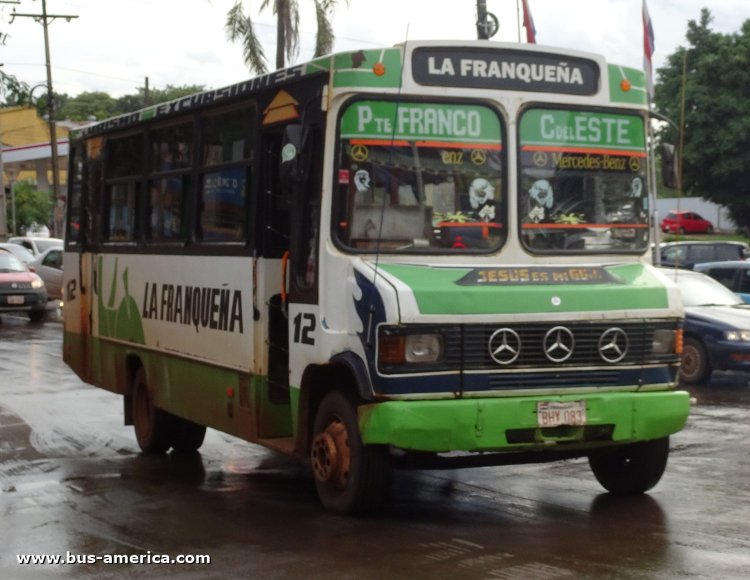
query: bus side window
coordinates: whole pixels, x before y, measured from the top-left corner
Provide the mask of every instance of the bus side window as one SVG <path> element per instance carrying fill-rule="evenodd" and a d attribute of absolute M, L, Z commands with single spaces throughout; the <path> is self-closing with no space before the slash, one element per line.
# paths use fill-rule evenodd
<path fill-rule="evenodd" d="M 253 160 L 252 122 L 256 111 L 251 108 L 242 108 L 206 117 L 203 122 L 199 175 L 198 238 L 207 242 L 240 242 L 248 239 L 248 217 L 250 177 L 250 166 Z"/>
<path fill-rule="evenodd" d="M 150 174 L 146 199 L 147 209 L 147 217 L 145 226 L 146 238 L 154 242 L 168 242 L 183 241 L 188 234 L 185 227 L 186 201 L 190 192 L 194 136 L 193 123 L 189 122 L 152 131 L 149 136 Z"/>
<path fill-rule="evenodd" d="M 107 186 L 107 196 L 105 201 L 108 209 L 104 234 L 105 241 L 116 242 L 123 242 L 132 241 L 135 237 L 135 218 L 138 187 L 134 180 Z"/>
<path fill-rule="evenodd" d="M 136 201 L 138 197 L 140 180 L 142 168 L 142 159 L 143 133 L 136 133 L 122 137 L 110 139 L 106 145 L 105 156 L 105 195 L 103 213 L 102 233 L 104 242 L 127 242 L 135 240 Z"/>

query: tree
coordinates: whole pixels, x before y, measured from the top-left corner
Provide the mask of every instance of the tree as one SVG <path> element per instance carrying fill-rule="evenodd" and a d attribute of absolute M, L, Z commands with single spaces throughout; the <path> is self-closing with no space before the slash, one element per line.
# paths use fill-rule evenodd
<path fill-rule="evenodd" d="M 117 114 L 122 114 L 139 110 L 156 103 L 167 102 L 189 95 L 204 91 L 205 85 L 188 85 L 177 87 L 168 84 L 164 89 L 160 89 L 154 88 L 150 89 L 147 96 L 145 87 L 139 87 L 137 94 L 126 95 L 117 99 Z"/>
<path fill-rule="evenodd" d="M 23 81 L 19 81 L 14 75 L 10 75 L 4 72 L 0 68 L 0 96 L 2 99 L 1 104 L 5 106 L 15 106 L 25 104 L 29 90 L 29 85 Z"/>
<path fill-rule="evenodd" d="M 261 75 L 268 72 L 265 54 L 249 12 L 249 0 L 247 12 L 244 8 L 244 0 L 238 0 L 228 13 L 225 28 L 231 42 L 242 42 L 244 62 L 251 71 Z M 276 59 L 276 69 L 284 68 L 287 61 L 294 61 L 298 55 L 299 45 L 299 6 L 297 0 L 261 0 L 260 12 L 272 5 L 272 9 L 277 18 Z M 330 16 L 338 0 L 314 0 L 315 4 L 317 31 L 314 58 L 328 53 L 332 50 L 334 37 L 330 20 Z"/>
<path fill-rule="evenodd" d="M 687 34 L 688 48 L 681 47 L 669 57 L 667 66 L 658 70 L 655 101 L 658 110 L 676 122 L 680 121 L 684 86 L 684 112 L 682 174 L 683 192 L 692 195 L 697 195 L 726 207 L 735 223 L 741 228 L 750 232 L 750 101 L 747 97 L 750 92 L 750 19 L 744 22 L 739 33 L 725 35 L 710 30 L 711 16 L 707 9 L 702 9 L 700 21 L 689 20 Z M 680 136 L 668 127 L 662 136 L 677 144 Z M 683 65 L 686 72 L 683 84 Z"/>
<path fill-rule="evenodd" d="M 40 192 L 32 182 L 25 180 L 13 183 L 13 197 L 6 195 L 6 215 L 10 220 L 13 214 L 12 206 L 15 205 L 15 233 L 25 232 L 35 225 L 49 225 L 51 221 L 52 200 L 48 192 Z"/>

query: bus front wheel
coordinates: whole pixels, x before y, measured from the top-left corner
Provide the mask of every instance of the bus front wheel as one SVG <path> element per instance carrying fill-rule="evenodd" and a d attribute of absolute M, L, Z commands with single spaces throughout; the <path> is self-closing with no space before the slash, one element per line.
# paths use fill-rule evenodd
<path fill-rule="evenodd" d="M 154 406 L 152 393 L 149 391 L 144 368 L 140 367 L 136 373 L 133 381 L 132 396 L 132 412 L 133 424 L 137 442 L 141 450 L 147 453 L 163 453 L 171 446 L 172 425 L 170 414 Z"/>
<path fill-rule="evenodd" d="M 669 453 L 669 436 L 658 439 L 629 444 L 611 449 L 598 451 L 589 455 L 589 464 L 597 480 L 606 490 L 615 495 L 636 495 L 644 493 L 655 486 L 661 478 L 665 470 Z"/>
<path fill-rule="evenodd" d="M 382 505 L 389 490 L 392 472 L 387 446 L 363 444 L 359 432 L 356 407 L 350 396 L 335 390 L 324 397 L 316 412 L 310 457 L 318 494 L 324 507 L 331 511 L 344 514 L 359 514 L 368 512 Z"/>

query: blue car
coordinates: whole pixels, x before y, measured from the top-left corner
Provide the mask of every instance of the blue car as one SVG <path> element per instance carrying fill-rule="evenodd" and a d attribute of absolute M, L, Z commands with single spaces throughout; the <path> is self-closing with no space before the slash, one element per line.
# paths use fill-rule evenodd
<path fill-rule="evenodd" d="M 707 382 L 713 370 L 725 370 L 750 371 L 750 304 L 746 304 L 733 292 L 712 278 L 699 272 L 674 268 L 659 268 L 663 273 L 677 284 L 685 307 L 684 340 L 679 376 L 685 384 L 699 384 Z"/>

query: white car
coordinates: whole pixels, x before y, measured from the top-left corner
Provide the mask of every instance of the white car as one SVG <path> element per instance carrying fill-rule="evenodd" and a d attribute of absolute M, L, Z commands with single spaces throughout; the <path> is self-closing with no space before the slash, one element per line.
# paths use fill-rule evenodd
<path fill-rule="evenodd" d="M 28 266 L 35 260 L 34 254 L 24 246 L 14 243 L 4 242 L 0 244 L 0 249 L 4 249 L 12 253 L 24 263 Z"/>
<path fill-rule="evenodd" d="M 29 268 L 39 276 L 43 280 L 50 300 L 62 300 L 63 260 L 63 247 L 51 247 L 47 249 L 30 264 Z"/>
<path fill-rule="evenodd" d="M 8 238 L 8 242 L 18 244 L 26 248 L 33 253 L 35 257 L 39 256 L 46 250 L 50 248 L 62 248 L 64 244 L 63 240 L 59 238 L 47 237 L 21 236 L 17 236 Z"/>

